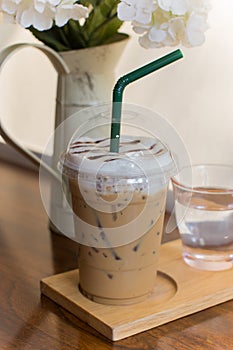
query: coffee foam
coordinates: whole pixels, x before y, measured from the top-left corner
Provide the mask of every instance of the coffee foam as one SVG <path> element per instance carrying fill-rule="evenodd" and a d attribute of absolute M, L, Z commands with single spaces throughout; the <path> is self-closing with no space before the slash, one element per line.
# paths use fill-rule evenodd
<path fill-rule="evenodd" d="M 149 185 L 149 193 L 157 191 L 165 186 L 174 172 L 174 162 L 169 151 L 158 139 L 146 137 L 127 136 L 123 135 L 120 140 L 119 153 L 109 153 L 110 143 L 110 138 L 100 139 L 81 138 L 77 140 L 73 140 L 64 156 L 63 166 L 64 165 L 63 172 L 71 178 L 77 177 L 78 171 L 79 181 L 83 186 L 90 187 L 95 186 L 97 191 L 103 193 L 127 190 L 138 190 L 148 192 Z"/>

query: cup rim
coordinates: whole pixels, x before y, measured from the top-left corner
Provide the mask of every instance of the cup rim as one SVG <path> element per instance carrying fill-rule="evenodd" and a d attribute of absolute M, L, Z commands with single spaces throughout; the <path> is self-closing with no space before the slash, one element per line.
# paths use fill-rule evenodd
<path fill-rule="evenodd" d="M 201 167 L 212 167 L 227 168 L 232 169 L 232 177 L 233 175 L 233 164 L 213 163 L 195 163 L 197 164 L 192 164 L 181 168 L 177 174 L 171 177 L 171 181 L 173 185 L 180 188 L 193 193 L 202 193 L 210 195 L 229 194 L 233 195 L 233 187 L 232 189 L 228 188 L 224 188 L 218 187 L 218 191 L 212 191 L 208 190 L 204 191 L 205 187 L 200 187 L 202 188 L 198 189 L 192 186 L 181 184 L 176 178 L 183 170 L 187 169 L 191 169 Z"/>

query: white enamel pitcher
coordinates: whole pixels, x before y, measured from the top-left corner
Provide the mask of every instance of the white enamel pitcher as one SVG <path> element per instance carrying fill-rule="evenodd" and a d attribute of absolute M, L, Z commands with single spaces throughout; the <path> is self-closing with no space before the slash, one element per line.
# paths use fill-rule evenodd
<path fill-rule="evenodd" d="M 74 113 L 85 107 L 94 106 L 102 102 L 109 101 L 115 78 L 115 74 L 114 69 L 128 41 L 126 37 L 126 40 L 106 45 L 79 50 L 58 53 L 52 49 L 44 45 L 27 43 L 15 44 L 5 48 L 0 53 L 0 74 L 6 62 L 7 62 L 12 55 L 24 48 L 31 47 L 40 50 L 46 55 L 58 74 L 55 121 L 54 129 L 56 130 L 63 122 Z M 4 140 L 31 161 L 38 167 L 42 167 L 54 179 L 58 177 L 57 165 L 60 155 L 66 148 L 69 141 L 74 131 L 78 126 L 78 121 L 73 124 L 74 118 L 71 123 L 59 132 L 54 134 L 53 147 L 53 154 L 51 166 L 39 158 L 32 152 L 21 144 L 7 132 L 7 129 L 0 120 L 0 133 Z M 71 237 L 74 231 L 73 226 L 73 220 L 71 211 L 67 206 L 59 181 L 51 181 L 52 184 L 50 202 L 51 200 L 51 210 L 49 214 L 50 220 L 50 228 L 54 231 L 62 232 Z M 57 223 L 56 227 L 51 223 Z"/>

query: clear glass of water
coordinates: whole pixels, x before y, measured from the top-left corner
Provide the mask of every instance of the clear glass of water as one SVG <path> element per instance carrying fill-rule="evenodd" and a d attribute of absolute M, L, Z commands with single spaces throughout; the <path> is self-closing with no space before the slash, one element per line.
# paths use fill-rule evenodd
<path fill-rule="evenodd" d="M 173 189 L 174 193 L 176 220 L 182 242 L 182 253 L 184 261 L 189 265 L 199 269 L 217 271 L 232 268 L 233 264 L 233 166 L 229 165 L 194 165 L 190 167 L 183 168 L 178 175 L 172 178 Z"/>

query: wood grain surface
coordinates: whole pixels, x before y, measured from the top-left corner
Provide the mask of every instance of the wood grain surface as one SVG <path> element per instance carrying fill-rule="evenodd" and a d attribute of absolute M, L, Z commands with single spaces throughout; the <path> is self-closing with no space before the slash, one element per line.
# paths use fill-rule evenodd
<path fill-rule="evenodd" d="M 194 269 L 184 263 L 181 254 L 181 240 L 179 239 L 163 244 L 160 250 L 159 268 L 154 289 L 150 296 L 145 300 L 139 303 L 135 304 L 121 306 L 107 305 L 100 304 L 92 301 L 83 296 L 77 287 L 79 278 L 78 269 L 65 272 L 42 279 L 41 284 L 41 289 L 42 293 L 88 324 L 111 340 L 119 340 L 127 337 L 158 326 L 205 309 L 229 300 L 233 299 L 233 275 L 231 269 L 223 271 L 205 271 Z"/>
<path fill-rule="evenodd" d="M 48 219 L 41 202 L 38 184 L 38 176 L 33 172 L 26 171 L 10 165 L 0 163 L 0 261 L 0 350 L 7 350 L 20 349 L 27 350 L 37 349 L 42 350 L 68 350 L 72 349 L 89 350 L 107 350 L 111 349 L 124 350 L 233 350 L 233 301 L 229 301 L 219 305 L 133 336 L 113 343 L 67 311 L 46 297 L 40 295 L 39 281 L 44 277 L 77 268 L 77 257 L 75 244 L 62 236 L 51 234 L 48 228 Z M 170 239 L 178 233 L 174 232 Z M 195 285 L 191 288 L 197 289 Z"/>

